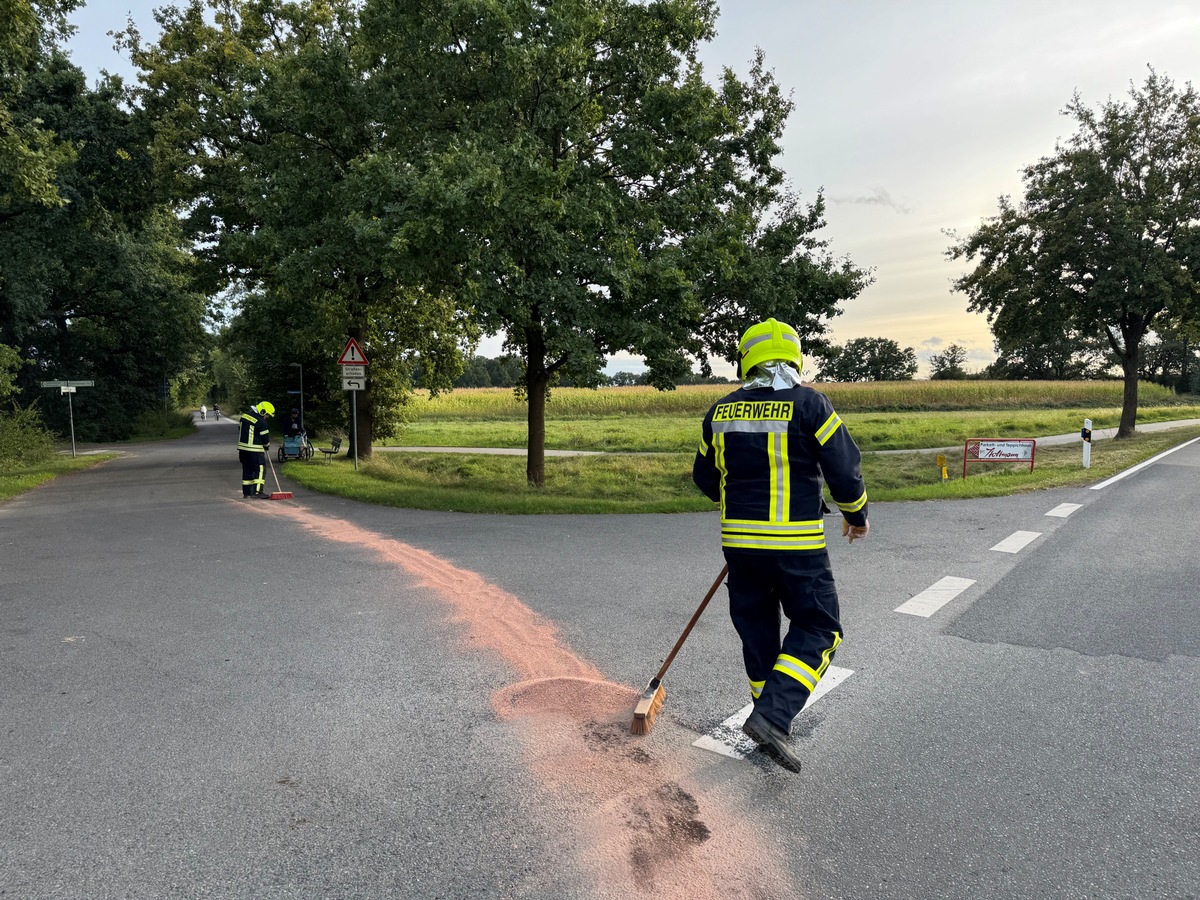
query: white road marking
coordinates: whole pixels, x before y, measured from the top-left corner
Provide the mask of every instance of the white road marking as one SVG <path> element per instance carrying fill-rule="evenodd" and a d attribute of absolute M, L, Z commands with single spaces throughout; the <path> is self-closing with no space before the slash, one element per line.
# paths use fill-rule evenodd
<path fill-rule="evenodd" d="M 1072 513 L 1081 508 L 1081 504 L 1064 503 L 1044 514 L 1046 516 L 1059 517 L 1064 518 L 1069 517 Z"/>
<path fill-rule="evenodd" d="M 930 587 L 913 597 L 893 611 L 924 617 L 929 617 L 963 591 L 975 583 L 975 579 L 969 579 L 947 575 Z"/>
<path fill-rule="evenodd" d="M 1200 438 L 1193 439 L 1161 453 L 1130 468 L 1096 485 L 1091 486 L 1090 490 L 1097 490 L 1102 489 L 1156 462 L 1170 454 L 1200 440 Z"/>
<path fill-rule="evenodd" d="M 1021 531 L 1016 531 L 1007 538 L 989 549 L 995 551 L 1015 554 L 1021 550 L 1042 534 L 1041 532 Z"/>
<path fill-rule="evenodd" d="M 735 759 L 743 759 L 756 751 L 757 745 L 742 733 L 741 728 L 753 708 L 753 703 L 746 706 L 715 727 L 712 731 L 693 742 L 693 746 Z M 802 716 L 823 696 L 851 675 L 854 671 L 830 665 L 826 671 L 800 714 Z"/>

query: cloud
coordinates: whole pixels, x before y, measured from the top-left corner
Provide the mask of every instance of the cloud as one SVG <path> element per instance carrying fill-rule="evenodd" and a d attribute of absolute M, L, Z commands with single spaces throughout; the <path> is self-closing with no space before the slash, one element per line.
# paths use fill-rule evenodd
<path fill-rule="evenodd" d="M 908 215 L 913 211 L 911 207 L 904 205 L 893 199 L 888 191 L 880 186 L 874 186 L 871 194 L 866 196 L 838 197 L 830 197 L 829 202 L 835 204 L 875 205 L 890 208 L 902 215 Z"/>

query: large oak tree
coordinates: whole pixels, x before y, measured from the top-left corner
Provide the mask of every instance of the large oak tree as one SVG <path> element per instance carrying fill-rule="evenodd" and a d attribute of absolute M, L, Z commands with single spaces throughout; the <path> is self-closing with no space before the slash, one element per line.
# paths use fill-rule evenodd
<path fill-rule="evenodd" d="M 985 312 L 992 323 L 1006 326 L 996 335 L 1002 353 L 1031 334 L 1052 332 L 1104 339 L 1121 363 L 1124 377 L 1123 409 L 1117 437 L 1130 436 L 1135 431 L 1138 395 L 1139 353 L 1145 338 L 1159 320 L 1195 321 L 1200 280 L 1200 100 L 1190 84 L 1180 89 L 1167 78 L 1152 71 L 1140 89 L 1131 86 L 1128 101 L 1109 100 L 1092 110 L 1076 94 L 1064 112 L 1076 121 L 1077 132 L 1049 156 L 1024 169 L 1025 194 L 1020 203 L 1001 197 L 998 214 L 949 249 L 948 257 L 976 262 L 974 269 L 954 283 L 969 298 L 971 311 Z"/>
<path fill-rule="evenodd" d="M 418 352 L 424 383 L 453 366 L 453 341 L 479 333 L 506 335 L 506 349 L 521 357 L 529 406 L 528 478 L 543 483 L 545 403 L 560 376 L 578 385 L 597 384 L 605 357 L 627 351 L 646 357 L 652 383 L 665 388 L 714 355 L 732 360 L 739 332 L 753 320 L 772 315 L 790 321 L 807 340 L 818 342 L 839 301 L 855 296 L 869 279 L 820 240 L 824 199 L 805 204 L 790 192 L 778 164 L 779 143 L 791 106 L 759 58 L 746 82 L 725 71 L 714 86 L 704 79 L 695 52 L 712 34 L 717 10 L 711 0 L 424 0 L 194 0 L 160 14 L 162 37 L 151 48 L 127 34 L 147 87 L 141 101 L 159 125 L 160 163 L 178 174 L 177 189 L 200 249 L 212 265 L 213 286 L 240 289 L 239 339 L 249 354 L 256 345 L 266 367 L 330 341 L 336 327 L 379 346 L 408 361 Z M 262 336 L 271 327 L 290 338 Z"/>
<path fill-rule="evenodd" d="M 387 124 L 382 149 L 365 164 L 377 177 L 368 218 L 387 237 L 407 280 L 454 293 L 471 308 L 482 332 L 506 335 L 505 349 L 522 357 L 528 409 L 528 481 L 543 483 L 546 398 L 561 375 L 578 385 L 596 384 L 606 356 L 626 351 L 646 358 L 649 382 L 665 389 L 689 372 L 693 358 L 707 371 L 710 356 L 733 359 L 739 332 L 756 319 L 773 315 L 791 322 L 805 338 L 819 338 L 837 303 L 857 294 L 869 278 L 844 260 L 835 261 L 816 233 L 822 225 L 823 200 L 805 205 L 789 192 L 779 165 L 780 139 L 792 106 L 759 58 L 745 82 L 726 70 L 710 85 L 697 61 L 697 48 L 714 34 L 716 7 L 710 0 L 555 0 L 367 0 L 362 19 L 378 109 Z"/>

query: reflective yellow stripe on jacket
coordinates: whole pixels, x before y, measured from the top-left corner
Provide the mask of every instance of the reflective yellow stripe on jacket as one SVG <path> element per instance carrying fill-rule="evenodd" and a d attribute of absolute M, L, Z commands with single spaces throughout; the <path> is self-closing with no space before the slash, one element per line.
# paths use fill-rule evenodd
<path fill-rule="evenodd" d="M 255 443 L 256 432 L 259 420 L 248 413 L 243 413 L 240 418 L 238 449 L 254 452 L 264 452 L 263 444 Z"/>
<path fill-rule="evenodd" d="M 771 500 L 768 522 L 727 519 L 722 508 L 722 546 L 731 549 L 787 550 L 818 550 L 826 547 L 823 520 L 790 521 L 792 473 L 789 452 L 788 422 L 775 420 L 714 421 L 712 425 L 714 444 L 718 449 L 716 465 L 722 474 L 722 495 L 724 499 L 726 471 L 722 453 L 725 435 L 731 433 L 767 434 L 769 492 Z M 755 404 L 768 407 L 783 407 L 790 414 L 792 404 Z"/>
<path fill-rule="evenodd" d="M 769 523 L 741 520 L 723 520 L 722 525 L 722 546 L 733 549 L 792 550 L 814 550 L 826 547 L 823 520 L 815 520 L 778 523 Z"/>

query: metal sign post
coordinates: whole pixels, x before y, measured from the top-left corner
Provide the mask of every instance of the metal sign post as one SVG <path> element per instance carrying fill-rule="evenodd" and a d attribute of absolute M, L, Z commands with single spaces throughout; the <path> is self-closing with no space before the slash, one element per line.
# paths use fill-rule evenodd
<path fill-rule="evenodd" d="M 358 464 L 357 406 L 356 404 L 357 392 L 365 389 L 365 380 L 366 367 L 369 362 L 357 341 L 352 337 L 348 341 L 341 355 L 337 361 L 342 368 L 343 390 L 351 391 L 353 451 L 354 467 L 357 472 Z"/>
<path fill-rule="evenodd" d="M 73 424 L 73 403 L 72 394 L 76 392 L 76 388 L 72 386 L 62 386 L 59 393 L 64 393 L 68 396 L 69 418 L 72 447 L 72 457 L 76 458 L 76 449 Z"/>
<path fill-rule="evenodd" d="M 70 430 L 72 450 L 72 457 L 76 457 L 76 447 L 73 423 L 73 407 L 72 396 L 79 387 L 94 387 L 94 380 L 84 381 L 41 381 L 41 387 L 46 388 L 58 387 L 61 394 L 67 395 L 68 399 Z"/>

